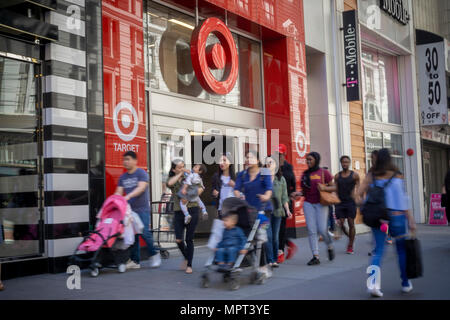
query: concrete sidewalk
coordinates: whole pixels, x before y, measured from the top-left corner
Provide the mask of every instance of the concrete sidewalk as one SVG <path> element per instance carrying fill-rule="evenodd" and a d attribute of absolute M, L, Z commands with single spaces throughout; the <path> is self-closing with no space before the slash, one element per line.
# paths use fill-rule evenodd
<path fill-rule="evenodd" d="M 248 272 L 243 273 L 241 287 L 238 291 L 229 291 L 221 279 L 221 275 L 214 273 L 210 288 L 204 289 L 200 287 L 200 276 L 209 251 L 205 246 L 196 248 L 194 260 L 194 273 L 190 276 L 179 270 L 181 258 L 177 251 L 171 252 L 170 259 L 164 260 L 160 269 L 150 269 L 147 261 L 143 262 L 144 267 L 139 270 L 129 270 L 123 275 L 114 270 L 102 270 L 97 278 L 90 277 L 88 270 L 82 270 L 81 290 L 68 290 L 66 284 L 68 274 L 47 274 L 13 279 L 4 282 L 7 290 L 0 292 L 0 300 L 11 299 L 171 299 L 179 300 L 190 299 L 208 300 L 213 299 L 236 300 L 255 299 L 259 300 L 276 299 L 367 299 L 366 288 L 366 269 L 369 261 L 368 252 L 372 249 L 370 233 L 357 236 L 354 255 L 344 254 L 347 242 L 345 237 L 335 242 L 336 258 L 333 262 L 329 262 L 326 257 L 325 245 L 320 242 L 321 264 L 317 266 L 306 266 L 311 254 L 307 238 L 296 239 L 295 243 L 299 246 L 299 250 L 294 258 L 282 264 L 264 285 L 248 285 Z M 388 246 L 382 268 L 382 289 L 385 299 L 450 299 L 450 233 L 450 227 L 430 226 L 421 225 L 417 236 L 421 240 L 424 263 L 424 277 L 412 281 L 414 286 L 414 291 L 406 296 L 401 293 L 399 274 L 395 252 L 395 245 Z"/>

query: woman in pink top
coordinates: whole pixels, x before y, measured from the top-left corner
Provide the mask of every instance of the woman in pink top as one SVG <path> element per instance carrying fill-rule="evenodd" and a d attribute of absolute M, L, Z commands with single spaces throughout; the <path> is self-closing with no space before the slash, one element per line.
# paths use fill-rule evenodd
<path fill-rule="evenodd" d="M 328 257 L 330 261 L 334 259 L 335 256 L 331 238 L 327 231 L 328 219 L 328 206 L 324 206 L 320 204 L 320 187 L 327 191 L 334 191 L 335 187 L 333 183 L 333 177 L 326 169 L 320 168 L 320 154 L 316 152 L 311 152 L 306 157 L 308 168 L 303 174 L 301 181 L 302 193 L 305 198 L 303 207 L 306 221 L 310 246 L 313 256 L 313 257 L 308 263 L 308 265 L 316 265 L 320 264 L 318 242 L 318 233 L 320 233 L 328 247 Z M 319 185 L 319 184 L 326 185 L 325 187 Z"/>

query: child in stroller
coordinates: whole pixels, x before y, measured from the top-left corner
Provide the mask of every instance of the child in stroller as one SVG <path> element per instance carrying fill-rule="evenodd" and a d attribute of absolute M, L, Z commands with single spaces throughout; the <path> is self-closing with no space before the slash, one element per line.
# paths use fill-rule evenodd
<path fill-rule="evenodd" d="M 81 264 L 88 263 L 91 270 L 91 276 L 96 277 L 99 273 L 99 269 L 105 267 L 116 268 L 122 273 L 126 271 L 126 262 L 129 256 L 128 247 L 134 243 L 134 237 L 135 233 L 141 233 L 143 225 L 138 216 L 134 218 L 130 207 L 125 198 L 119 195 L 113 195 L 107 198 L 97 216 L 98 220 L 94 231 L 89 231 L 82 241 L 77 247 L 73 255 L 69 260 L 69 264 Z M 80 256 L 81 253 L 85 253 L 85 257 Z"/>
<path fill-rule="evenodd" d="M 216 255 L 215 259 L 220 269 L 229 270 L 232 268 L 232 265 L 236 260 L 238 253 L 242 254 L 246 254 L 248 252 L 244 249 L 247 239 L 244 233 L 240 227 L 236 226 L 238 219 L 238 215 L 233 213 L 229 213 L 222 217 L 223 222 L 225 229 L 224 228 L 222 239 L 215 250 L 216 251 Z"/>
<path fill-rule="evenodd" d="M 254 208 L 249 206 L 246 201 L 235 197 L 231 197 L 224 200 L 222 207 L 222 213 L 224 217 L 231 216 L 230 219 L 237 219 L 237 222 L 231 222 L 231 226 L 234 223 L 241 229 L 246 238 L 244 246 L 242 250 L 239 243 L 239 256 L 236 250 L 234 256 L 227 259 L 228 267 L 219 265 L 222 259 L 220 252 L 222 239 L 226 240 L 228 231 L 224 230 L 228 222 L 216 219 L 213 224 L 212 232 L 207 246 L 212 250 L 211 254 L 205 265 L 206 269 L 202 276 L 201 286 L 206 289 L 210 284 L 210 272 L 215 271 L 223 273 L 224 282 L 229 283 L 230 290 L 237 290 L 240 286 L 240 282 L 239 277 L 245 267 L 251 267 L 252 270 L 250 278 L 250 283 L 264 284 L 267 275 L 261 270 L 260 266 L 262 244 L 267 241 L 267 235 L 264 226 L 266 221 L 264 215 L 258 214 Z"/>

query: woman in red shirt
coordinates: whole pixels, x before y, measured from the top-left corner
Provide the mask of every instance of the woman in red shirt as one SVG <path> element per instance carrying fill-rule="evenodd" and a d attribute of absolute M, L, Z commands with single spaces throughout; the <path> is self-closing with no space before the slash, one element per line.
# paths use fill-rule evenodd
<path fill-rule="evenodd" d="M 335 255 L 331 237 L 328 233 L 327 227 L 328 223 L 328 206 L 324 206 L 320 204 L 320 190 L 333 191 L 334 189 L 333 178 L 329 171 L 322 168 L 320 168 L 320 154 L 316 152 L 312 152 L 308 154 L 306 158 L 308 169 L 303 173 L 301 181 L 302 192 L 305 199 L 303 207 L 307 226 L 310 246 L 313 256 L 313 257 L 308 263 L 308 265 L 316 265 L 320 264 L 318 242 L 318 233 L 320 233 L 328 247 L 328 257 L 330 261 L 334 259 Z M 319 185 L 328 185 L 324 187 Z"/>

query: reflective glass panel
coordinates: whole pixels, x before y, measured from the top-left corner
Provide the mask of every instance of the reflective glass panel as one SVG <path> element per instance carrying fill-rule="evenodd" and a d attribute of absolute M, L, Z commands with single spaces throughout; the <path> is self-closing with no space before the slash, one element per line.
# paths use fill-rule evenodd
<path fill-rule="evenodd" d="M 38 254 L 40 250 L 39 244 L 40 234 L 39 224 L 40 214 L 38 207 L 38 163 L 37 132 L 35 64 L 0 57 L 0 258 Z"/>

